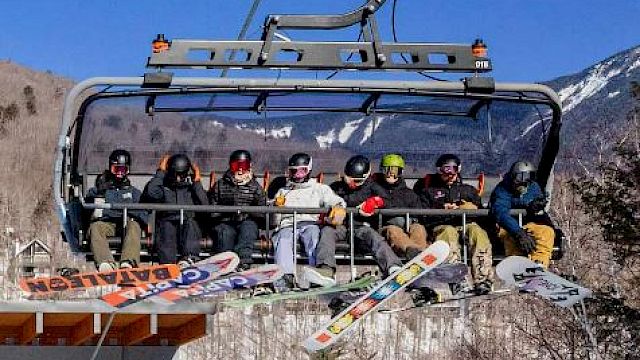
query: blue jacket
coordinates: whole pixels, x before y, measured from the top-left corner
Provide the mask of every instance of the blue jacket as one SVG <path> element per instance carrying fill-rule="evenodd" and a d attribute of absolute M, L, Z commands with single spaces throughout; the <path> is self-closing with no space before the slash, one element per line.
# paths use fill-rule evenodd
<path fill-rule="evenodd" d="M 526 209 L 529 203 L 536 199 L 544 196 L 543 192 L 538 184 L 534 182 L 529 185 L 526 192 L 521 195 L 515 194 L 511 188 L 511 180 L 508 174 L 495 188 L 491 195 L 489 207 L 489 214 L 497 223 L 501 227 L 505 229 L 509 234 L 514 235 L 521 231 L 517 219 L 509 214 L 511 209 Z"/>
<path fill-rule="evenodd" d="M 96 198 L 104 198 L 105 203 L 140 203 L 141 191 L 135 187 L 131 185 L 128 178 L 119 183 L 113 180 L 109 173 L 105 172 L 96 178 L 96 185 L 88 190 L 85 201 L 89 203 L 94 203 Z M 100 218 L 93 219 L 93 221 L 105 221 L 118 222 L 122 220 L 122 210 L 108 209 L 104 209 Z M 127 214 L 143 226 L 148 222 L 148 212 L 144 210 L 128 210 Z"/>

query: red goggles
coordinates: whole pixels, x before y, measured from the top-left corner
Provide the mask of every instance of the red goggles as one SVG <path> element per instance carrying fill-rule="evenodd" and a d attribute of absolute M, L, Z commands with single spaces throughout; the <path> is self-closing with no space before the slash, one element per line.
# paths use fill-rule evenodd
<path fill-rule="evenodd" d="M 251 165 L 250 161 L 246 160 L 238 160 L 230 162 L 230 170 L 235 173 L 235 172 L 244 171 L 248 171 L 251 169 Z"/>
<path fill-rule="evenodd" d="M 289 167 L 289 174 L 291 178 L 298 180 L 304 179 L 310 172 L 310 171 L 309 167 L 305 166 L 301 166 L 297 167 Z"/>
<path fill-rule="evenodd" d="M 118 177 L 123 177 L 127 175 L 129 171 L 128 166 L 126 165 L 111 165 L 111 166 L 110 170 L 112 174 Z"/>

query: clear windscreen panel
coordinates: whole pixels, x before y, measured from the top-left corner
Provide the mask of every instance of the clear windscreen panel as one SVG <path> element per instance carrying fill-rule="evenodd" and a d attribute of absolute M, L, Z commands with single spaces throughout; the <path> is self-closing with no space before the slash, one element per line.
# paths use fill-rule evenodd
<path fill-rule="evenodd" d="M 341 174 L 347 159 L 357 153 L 370 157 L 376 171 L 383 153 L 396 153 L 402 155 L 406 162 L 405 175 L 416 178 L 435 171 L 435 161 L 442 153 L 454 153 L 462 159 L 464 177 L 472 177 L 482 172 L 489 175 L 503 174 L 514 160 L 523 159 L 538 162 L 551 120 L 551 110 L 547 105 L 509 102 L 504 100 L 483 100 L 454 97 L 389 94 L 322 92 L 215 92 L 97 97 L 87 107 L 79 128 L 77 172 L 81 174 L 97 174 L 105 169 L 110 152 L 118 148 L 128 150 L 133 156 L 132 173 L 145 174 L 154 172 L 163 154 L 185 153 L 206 172 L 213 171 L 220 173 L 228 168 L 228 155 L 239 148 L 252 152 L 254 172 L 259 173 L 267 171 L 276 174 L 285 172 L 288 157 L 298 151 L 313 155 L 314 173 Z"/>

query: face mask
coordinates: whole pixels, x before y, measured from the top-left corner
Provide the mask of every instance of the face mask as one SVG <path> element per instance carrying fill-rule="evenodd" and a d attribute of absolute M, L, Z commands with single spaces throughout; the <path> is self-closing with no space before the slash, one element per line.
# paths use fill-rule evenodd
<path fill-rule="evenodd" d="M 235 173 L 234 172 L 233 178 L 235 183 L 239 185 L 245 185 L 251 180 L 253 176 L 251 172 L 250 171 L 244 172 L 240 171 Z"/>

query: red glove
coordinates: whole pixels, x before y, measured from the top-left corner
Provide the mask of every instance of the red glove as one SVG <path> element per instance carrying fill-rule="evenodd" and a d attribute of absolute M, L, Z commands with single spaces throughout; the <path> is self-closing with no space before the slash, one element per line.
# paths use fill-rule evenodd
<path fill-rule="evenodd" d="M 364 201 L 360 206 L 360 209 L 362 213 L 372 215 L 375 210 L 384 206 L 384 201 L 381 197 L 377 196 L 373 196 Z"/>

